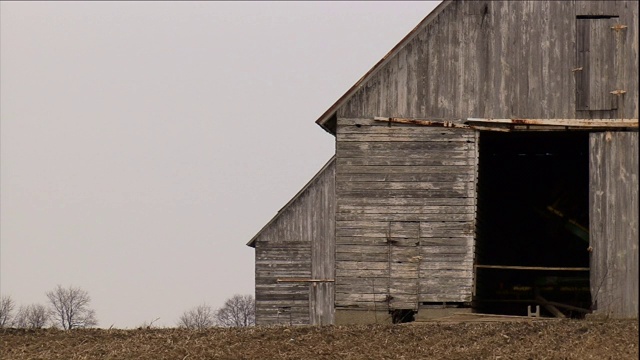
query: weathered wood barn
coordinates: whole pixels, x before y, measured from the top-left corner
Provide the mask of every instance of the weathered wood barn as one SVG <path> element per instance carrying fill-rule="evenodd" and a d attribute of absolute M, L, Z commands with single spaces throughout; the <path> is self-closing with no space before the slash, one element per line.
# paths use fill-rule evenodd
<path fill-rule="evenodd" d="M 336 154 L 319 172 L 247 245 L 255 248 L 256 323 L 331 324 L 371 322 L 400 322 L 463 311 L 505 314 L 580 317 L 588 313 L 638 318 L 638 3 L 634 1 L 444 1 L 315 122 L 336 138 Z"/>

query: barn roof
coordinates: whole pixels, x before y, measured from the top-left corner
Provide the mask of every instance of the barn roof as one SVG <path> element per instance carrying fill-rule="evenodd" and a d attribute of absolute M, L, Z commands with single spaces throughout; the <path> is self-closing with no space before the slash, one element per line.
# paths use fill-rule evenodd
<path fill-rule="evenodd" d="M 335 154 L 313 177 L 288 203 L 284 205 L 270 221 L 247 243 L 247 246 L 255 247 L 255 243 L 257 239 L 261 236 L 263 232 L 271 226 L 280 216 L 285 211 L 301 196 L 305 193 L 305 192 L 324 172 L 328 167 L 330 167 L 335 160 Z"/>
<path fill-rule="evenodd" d="M 316 123 L 331 134 L 335 134 L 335 118 L 337 110 L 350 99 L 353 94 L 355 93 L 371 79 L 376 72 L 384 67 L 390 59 L 394 57 L 398 52 L 418 34 L 420 30 L 429 24 L 445 8 L 454 0 L 444 0 L 430 13 L 411 31 L 388 53 L 379 61 L 343 95 L 316 120 Z"/>

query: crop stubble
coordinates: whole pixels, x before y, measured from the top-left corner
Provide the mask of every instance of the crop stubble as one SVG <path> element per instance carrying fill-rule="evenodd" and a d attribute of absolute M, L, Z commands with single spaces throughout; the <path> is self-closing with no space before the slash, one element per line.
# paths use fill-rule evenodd
<path fill-rule="evenodd" d="M 563 320 L 558 321 L 429 323 L 422 324 L 297 327 L 214 328 L 201 331 L 181 329 L 140 329 L 136 330 L 96 329 L 65 331 L 49 329 L 43 330 L 0 329 L 0 359 L 342 359 L 533 359 L 565 359 L 569 360 L 606 359 L 638 359 L 638 321 L 613 321 Z"/>

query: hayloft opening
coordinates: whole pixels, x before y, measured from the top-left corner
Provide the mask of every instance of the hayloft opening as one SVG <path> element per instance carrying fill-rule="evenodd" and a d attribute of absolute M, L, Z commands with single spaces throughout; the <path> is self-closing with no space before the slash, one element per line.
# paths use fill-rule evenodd
<path fill-rule="evenodd" d="M 591 303 L 589 284 L 589 134 L 585 132 L 480 132 L 477 197 L 475 283 L 474 307 L 476 311 L 485 313 L 526 316 L 528 307 L 540 306 L 541 316 L 582 317 L 587 313 Z"/>

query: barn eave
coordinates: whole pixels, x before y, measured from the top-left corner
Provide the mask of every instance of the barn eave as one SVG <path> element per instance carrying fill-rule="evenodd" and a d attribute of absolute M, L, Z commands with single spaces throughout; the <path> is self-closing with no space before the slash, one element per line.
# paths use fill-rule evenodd
<path fill-rule="evenodd" d="M 444 0 L 431 12 L 411 31 L 363 76 L 350 88 L 331 106 L 315 121 L 320 126 L 326 131 L 334 135 L 336 132 L 336 118 L 338 109 L 348 101 L 351 97 L 354 94 L 372 78 L 375 73 L 376 73 L 407 44 L 426 26 L 442 12 L 453 0 Z"/>
<path fill-rule="evenodd" d="M 291 200 L 280 209 L 277 213 L 246 245 L 255 248 L 255 244 L 257 240 L 280 216 L 287 209 L 304 193 L 324 172 L 335 160 L 335 154 L 313 177 Z"/>

